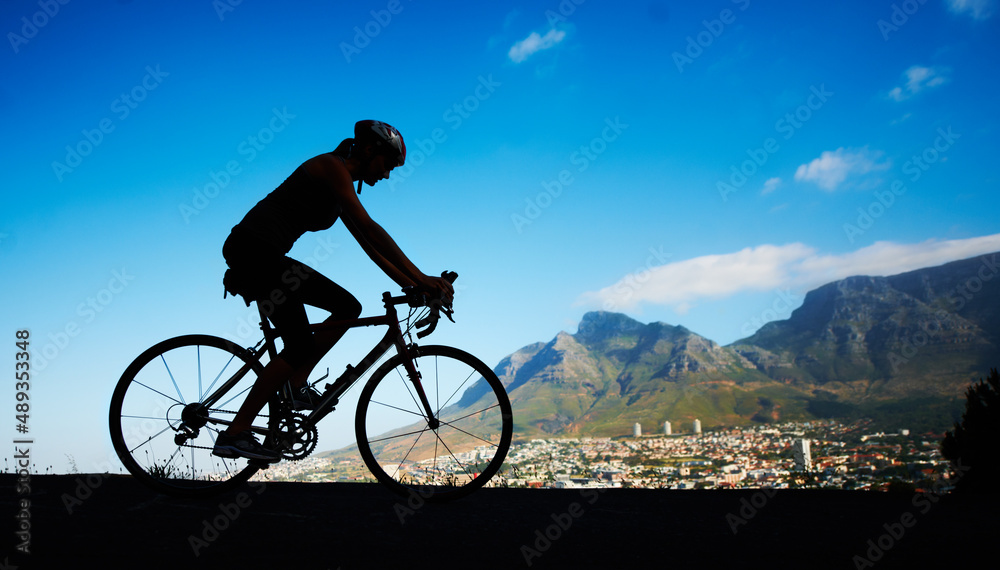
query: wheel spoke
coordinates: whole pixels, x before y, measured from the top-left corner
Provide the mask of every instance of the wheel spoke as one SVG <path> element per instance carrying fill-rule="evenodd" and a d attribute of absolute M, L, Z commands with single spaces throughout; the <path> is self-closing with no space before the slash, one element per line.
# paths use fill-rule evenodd
<path fill-rule="evenodd" d="M 213 380 L 209 386 L 206 391 L 200 394 L 199 402 L 203 402 L 205 395 L 211 392 L 215 385 L 225 372 L 228 369 L 229 365 L 236 356 L 237 355 L 233 354 Z"/>
<path fill-rule="evenodd" d="M 483 442 L 494 447 L 497 447 L 497 444 L 486 439 L 482 437 L 468 432 L 448 422 L 442 422 L 443 425 L 446 425 L 457 431 L 461 432 L 473 438 Z"/>
<path fill-rule="evenodd" d="M 399 472 L 409 455 L 417 444 L 422 436 L 422 432 L 414 441 L 411 445 L 409 450 L 404 455 L 397 466 L 395 471 L 392 476 Z"/>
<path fill-rule="evenodd" d="M 177 392 L 180 403 L 186 402 L 186 401 L 170 368 L 166 361 L 165 357 L 161 353 L 160 357 L 163 364 L 169 376 L 174 387 Z"/>
<path fill-rule="evenodd" d="M 199 345 L 197 348 L 197 364 L 198 386 L 198 401 L 200 401 L 203 395 L 202 386 L 202 377 L 201 354 L 201 348 Z"/>
<path fill-rule="evenodd" d="M 440 436 L 437 432 L 435 435 L 437 440 L 439 441 L 453 461 L 458 464 L 462 471 L 471 476 L 471 475 L 459 459 L 455 455 L 447 444 Z"/>
<path fill-rule="evenodd" d="M 371 401 L 372 404 L 377 404 L 387 408 L 396 410 L 422 418 L 425 417 L 423 413 L 415 412 L 408 409 L 377 401 Z"/>
<path fill-rule="evenodd" d="M 369 439 L 368 441 L 371 443 L 379 443 L 387 441 L 390 441 L 418 434 L 418 438 L 430 428 L 424 428 L 424 429 L 408 432 L 398 434 L 381 438 Z"/>
<path fill-rule="evenodd" d="M 157 421 L 168 421 L 167 417 L 154 416 L 150 416 L 128 415 L 124 414 L 121 416 L 124 420 L 125 418 L 132 419 L 143 419 Z"/>
<path fill-rule="evenodd" d="M 231 398 L 221 404 L 221 408 L 225 408 L 229 407 L 231 403 L 235 400 L 239 398 L 252 389 L 252 385 L 245 388 L 237 393 Z"/>
<path fill-rule="evenodd" d="M 451 422 L 456 422 L 466 418 L 474 416 L 485 412 L 491 409 L 497 408 L 501 405 L 497 403 L 483 409 L 471 412 L 465 415 L 449 420 Z M 441 423 L 445 423 L 443 419 Z"/>
<path fill-rule="evenodd" d="M 151 391 L 163 396 L 168 399 L 178 404 L 184 404 L 183 400 L 178 400 L 143 383 L 138 381 L 139 380 L 134 380 L 133 383 L 146 388 Z"/>
<path fill-rule="evenodd" d="M 476 374 L 476 370 L 473 369 L 469 374 L 445 402 L 444 406 L 447 406 L 458 392 L 462 390 L 465 385 L 472 376 Z M 442 408 L 440 408 L 436 411 L 439 413 Z"/>
<path fill-rule="evenodd" d="M 160 435 L 167 431 L 171 429 L 169 425 L 159 432 L 149 437 L 143 442 L 136 446 L 136 447 L 129 450 L 131 452 L 138 450 L 141 447 L 151 442 Z"/>

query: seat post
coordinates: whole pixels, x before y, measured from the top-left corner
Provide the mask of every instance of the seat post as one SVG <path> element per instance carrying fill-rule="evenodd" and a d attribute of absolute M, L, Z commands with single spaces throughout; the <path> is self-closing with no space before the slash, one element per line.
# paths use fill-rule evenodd
<path fill-rule="evenodd" d="M 260 328 L 264 334 L 265 342 L 269 355 L 272 360 L 276 357 L 276 348 L 273 339 L 275 335 L 274 330 L 271 326 L 269 321 L 264 311 L 259 302 L 257 302 L 257 306 L 260 319 Z"/>

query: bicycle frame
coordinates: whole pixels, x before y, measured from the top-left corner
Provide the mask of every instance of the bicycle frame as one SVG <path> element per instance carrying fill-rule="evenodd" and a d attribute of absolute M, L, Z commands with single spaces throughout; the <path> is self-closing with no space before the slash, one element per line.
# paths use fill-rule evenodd
<path fill-rule="evenodd" d="M 311 324 L 310 329 L 314 332 L 331 329 L 347 329 L 383 325 L 389 327 L 384 336 L 356 366 L 348 365 L 344 373 L 331 384 L 327 385 L 320 402 L 312 412 L 308 414 L 301 427 L 308 429 L 314 426 L 324 417 L 334 410 L 341 396 L 349 389 L 384 355 L 393 347 L 404 360 L 405 368 L 425 411 L 428 423 L 434 428 L 437 422 L 433 409 L 420 382 L 420 376 L 408 355 L 408 350 L 403 331 L 400 326 L 395 305 L 409 303 L 410 297 L 405 295 L 393 297 L 388 291 L 382 294 L 386 315 Z M 217 402 L 257 364 L 267 353 L 272 360 L 278 356 L 275 341 L 280 335 L 280 331 L 271 326 L 262 308 L 258 303 L 264 347 L 251 349 L 252 360 L 246 363 L 221 386 L 200 403 L 205 408 L 209 408 Z M 250 430 L 266 436 L 267 429 L 254 426 Z M 212 419 L 216 423 L 229 424 L 226 420 Z"/>

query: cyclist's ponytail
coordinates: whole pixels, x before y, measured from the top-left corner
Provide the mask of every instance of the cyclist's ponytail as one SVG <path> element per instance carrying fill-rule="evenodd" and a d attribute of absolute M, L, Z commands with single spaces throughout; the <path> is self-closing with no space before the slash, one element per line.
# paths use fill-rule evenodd
<path fill-rule="evenodd" d="M 353 146 L 356 140 L 352 138 L 347 138 L 342 141 L 331 154 L 344 158 L 348 158 L 350 155 Z"/>

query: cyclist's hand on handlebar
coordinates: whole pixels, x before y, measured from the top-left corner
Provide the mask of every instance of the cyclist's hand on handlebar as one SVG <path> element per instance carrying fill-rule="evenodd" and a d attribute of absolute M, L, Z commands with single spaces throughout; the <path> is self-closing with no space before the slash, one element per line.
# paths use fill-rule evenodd
<path fill-rule="evenodd" d="M 450 320 L 454 322 L 452 317 L 453 311 L 451 307 L 454 295 L 454 290 L 452 283 L 457 277 L 457 273 L 445 271 L 440 278 L 433 278 L 427 277 L 421 287 L 426 293 L 427 297 L 423 297 L 423 301 L 430 308 L 430 312 L 427 316 L 416 323 L 417 328 L 424 329 L 417 333 L 418 338 L 422 338 L 430 334 L 435 330 L 438 319 L 442 313 Z"/>
<path fill-rule="evenodd" d="M 443 277 L 429 277 L 422 285 L 434 298 L 440 300 L 441 304 L 447 307 L 452 305 L 454 297 L 454 288 L 451 282 Z"/>

